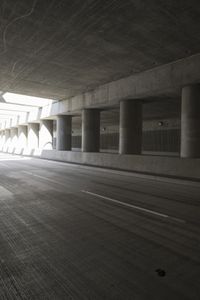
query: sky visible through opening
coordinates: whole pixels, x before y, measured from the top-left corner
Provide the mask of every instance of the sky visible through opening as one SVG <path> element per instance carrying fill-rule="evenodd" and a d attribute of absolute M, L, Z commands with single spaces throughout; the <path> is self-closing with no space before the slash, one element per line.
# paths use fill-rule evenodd
<path fill-rule="evenodd" d="M 50 99 L 37 97 L 6 92 L 7 93 L 1 94 L 0 103 L 0 128 L 1 128 L 5 127 L 3 125 L 10 123 L 12 118 L 18 118 L 23 115 L 25 120 L 25 115 L 29 112 L 33 112 L 37 110 L 38 108 L 50 105 L 51 104 L 56 101 L 54 99 Z"/>

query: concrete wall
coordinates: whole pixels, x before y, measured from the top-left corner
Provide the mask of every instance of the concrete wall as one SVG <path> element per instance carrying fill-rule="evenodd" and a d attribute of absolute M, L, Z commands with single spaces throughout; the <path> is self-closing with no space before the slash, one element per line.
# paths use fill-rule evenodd
<path fill-rule="evenodd" d="M 135 172 L 143 174 L 149 174 L 157 176 L 177 177 L 181 179 L 200 180 L 200 159 L 190 159 L 175 157 L 166 156 L 144 155 L 120 155 L 116 153 L 93 153 L 70 151 L 44 150 L 40 152 L 38 148 L 34 151 L 29 151 L 25 148 L 22 154 L 26 156 L 38 157 L 46 159 L 66 162 L 93 166 L 107 168 L 116 169 Z M 19 154 L 16 152 L 11 152 L 14 154 Z M 3 150 L 3 152 L 7 152 L 7 150 Z"/>
<path fill-rule="evenodd" d="M 109 168 L 132 171 L 137 172 L 157 175 L 177 177 L 184 178 L 196 179 L 200 180 L 200 159 L 183 159 L 175 157 L 164 157 L 145 155 L 122 155 L 106 153 L 88 153 L 65 151 L 47 150 L 43 150 L 41 154 L 42 158 L 68 162 L 102 167 Z"/>

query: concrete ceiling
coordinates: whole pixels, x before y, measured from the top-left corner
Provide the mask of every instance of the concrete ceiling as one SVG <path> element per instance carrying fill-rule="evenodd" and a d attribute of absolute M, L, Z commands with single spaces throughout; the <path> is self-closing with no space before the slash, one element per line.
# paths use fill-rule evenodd
<path fill-rule="evenodd" d="M 200 52 L 200 0 L 194 0 L 118 0 L 62 0 L 1 0 L 0 8 L 0 91 L 10 91 L 24 94 L 62 99 L 96 87 L 107 82 L 114 80 Z"/>

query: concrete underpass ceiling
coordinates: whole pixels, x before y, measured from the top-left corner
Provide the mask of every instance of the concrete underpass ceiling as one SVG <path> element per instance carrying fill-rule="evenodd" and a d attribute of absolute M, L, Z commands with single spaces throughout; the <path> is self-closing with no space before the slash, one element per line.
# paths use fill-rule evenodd
<path fill-rule="evenodd" d="M 89 0 L 85 1 L 79 0 L 41 0 L 2 0 L 0 4 L 0 84 L 0 90 L 4 92 L 8 91 L 23 94 L 61 99 L 92 89 L 102 84 L 185 57 L 200 52 L 200 4 L 199 0 L 166 1 L 162 0 L 114 0 L 110 1 L 96 0 Z"/>

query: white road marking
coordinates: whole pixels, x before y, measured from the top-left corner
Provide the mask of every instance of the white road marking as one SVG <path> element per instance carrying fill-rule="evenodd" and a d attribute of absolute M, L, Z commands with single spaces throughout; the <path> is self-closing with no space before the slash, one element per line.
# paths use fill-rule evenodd
<path fill-rule="evenodd" d="M 122 202 L 118 200 L 114 199 L 91 192 L 83 190 L 80 191 L 87 194 L 88 194 L 104 199 L 130 208 L 135 209 L 148 213 L 156 215 L 160 217 L 167 218 L 182 223 L 186 223 L 186 221 L 182 219 L 177 218 L 161 213 L 151 210 L 147 209 L 134 205 L 128 203 Z M 36 177 L 43 179 L 47 181 L 55 183 L 66 187 L 66 185 L 54 180 L 47 178 L 43 176 L 32 173 L 33 172 L 22 171 L 23 173 Z"/>
<path fill-rule="evenodd" d="M 182 219 L 177 218 L 161 213 L 141 207 L 134 205 L 119 201 L 120 200 L 113 199 L 109 197 L 104 196 L 91 192 L 83 190 L 81 190 L 81 192 L 104 199 L 121 205 L 124 206 L 134 209 L 142 211 L 148 213 L 156 215 L 164 218 L 168 218 L 178 222 L 185 223 L 186 223 L 186 221 Z"/>

